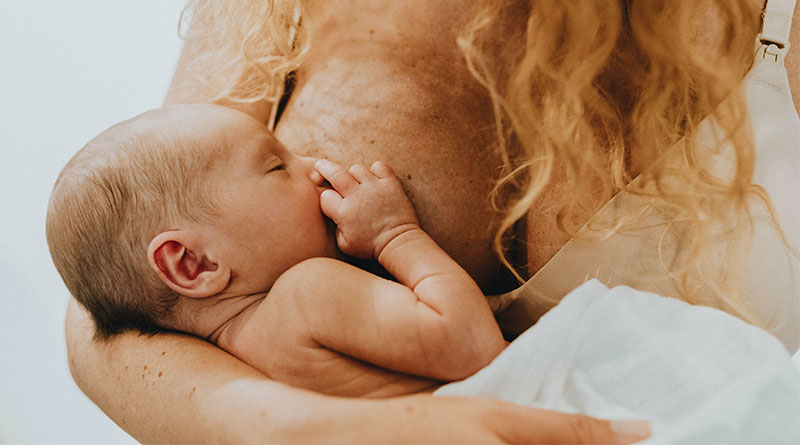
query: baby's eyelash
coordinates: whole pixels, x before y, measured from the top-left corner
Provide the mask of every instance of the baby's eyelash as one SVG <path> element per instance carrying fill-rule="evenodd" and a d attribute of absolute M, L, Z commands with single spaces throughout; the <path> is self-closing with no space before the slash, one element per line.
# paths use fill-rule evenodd
<path fill-rule="evenodd" d="M 276 156 L 274 156 L 270 158 L 268 167 L 267 172 L 285 170 L 285 164 L 281 159 Z"/>

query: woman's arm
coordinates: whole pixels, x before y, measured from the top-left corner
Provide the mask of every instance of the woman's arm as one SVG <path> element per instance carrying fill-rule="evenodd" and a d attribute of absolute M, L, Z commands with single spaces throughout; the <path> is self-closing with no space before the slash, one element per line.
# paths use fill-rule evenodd
<path fill-rule="evenodd" d="M 87 314 L 72 300 L 68 308 L 66 330 L 70 369 L 79 387 L 114 421 L 138 440 L 145 442 L 303 442 L 307 443 L 336 442 L 380 443 L 389 442 L 474 443 L 631 443 L 647 436 L 637 432 L 648 428 L 638 423 L 615 423 L 522 407 L 489 399 L 450 398 L 421 395 L 380 401 L 326 397 L 271 381 L 256 371 L 208 343 L 188 336 L 165 334 L 148 337 L 127 332 L 104 343 L 91 342 L 92 326 Z"/>
<path fill-rule="evenodd" d="M 178 334 L 161 334 L 150 337 L 127 332 L 103 343 L 92 342 L 93 327 L 88 315 L 73 299 L 69 305 L 66 322 L 66 335 L 70 369 L 77 384 L 107 415 L 139 441 L 164 443 L 207 442 L 367 442 L 498 443 L 502 442 L 629 443 L 644 438 L 646 434 L 618 434 L 611 428 L 615 426 L 629 433 L 640 425 L 615 423 L 521 407 L 489 399 L 448 398 L 425 395 L 377 401 L 327 397 L 274 382 L 223 351 L 199 339 Z M 191 71 L 195 53 L 196 36 L 190 32 L 164 105 L 209 102 L 214 92 L 206 91 Z M 232 103 L 223 104 L 246 112 L 265 122 L 269 120 L 272 104 L 266 101 L 248 105 Z"/>

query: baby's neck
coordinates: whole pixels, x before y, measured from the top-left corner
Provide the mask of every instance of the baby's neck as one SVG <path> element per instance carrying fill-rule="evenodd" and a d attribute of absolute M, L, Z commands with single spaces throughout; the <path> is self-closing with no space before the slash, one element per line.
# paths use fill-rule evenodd
<path fill-rule="evenodd" d="M 211 342 L 220 347 L 227 350 L 227 346 L 230 344 L 230 340 L 235 337 L 237 331 L 243 326 L 267 295 L 264 294 L 250 295 L 246 300 L 248 304 L 243 306 L 241 310 L 220 323 L 217 328 L 206 338 Z"/>
<path fill-rule="evenodd" d="M 177 314 L 169 324 L 169 328 L 194 335 L 221 346 L 220 342 L 229 337 L 231 330 L 235 330 L 238 325 L 249 317 L 252 312 L 266 296 L 266 292 L 253 294 L 232 296 L 228 295 L 221 295 L 198 299 L 183 297 L 179 304 Z"/>

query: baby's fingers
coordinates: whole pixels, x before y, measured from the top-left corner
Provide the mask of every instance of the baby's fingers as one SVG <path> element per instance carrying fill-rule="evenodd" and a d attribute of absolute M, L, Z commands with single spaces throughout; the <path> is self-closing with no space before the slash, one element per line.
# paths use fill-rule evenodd
<path fill-rule="evenodd" d="M 376 161 L 370 166 L 370 170 L 373 174 L 379 178 L 383 179 L 393 177 L 396 175 L 390 165 L 385 162 L 381 161 Z"/>
<path fill-rule="evenodd" d="M 339 210 L 343 200 L 342 196 L 334 190 L 327 189 L 323 191 L 320 196 L 320 207 L 323 213 L 330 218 L 336 223 L 338 224 L 340 220 Z"/>
<path fill-rule="evenodd" d="M 328 160 L 320 159 L 315 163 L 315 167 L 320 174 L 328 181 L 335 190 L 345 197 L 352 193 L 358 188 L 359 182 L 349 173 L 340 166 Z"/>
<path fill-rule="evenodd" d="M 370 182 L 369 181 L 375 178 L 374 174 L 365 166 L 362 164 L 353 164 L 347 171 L 360 183 Z"/>

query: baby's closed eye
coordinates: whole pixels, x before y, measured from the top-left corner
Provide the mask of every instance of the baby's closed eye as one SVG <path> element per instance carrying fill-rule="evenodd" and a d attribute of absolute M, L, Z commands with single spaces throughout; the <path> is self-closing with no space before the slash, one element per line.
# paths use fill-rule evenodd
<path fill-rule="evenodd" d="M 285 164 L 277 155 L 273 155 L 268 158 L 266 165 L 266 172 L 269 173 L 275 171 L 280 171 L 285 169 Z"/>

